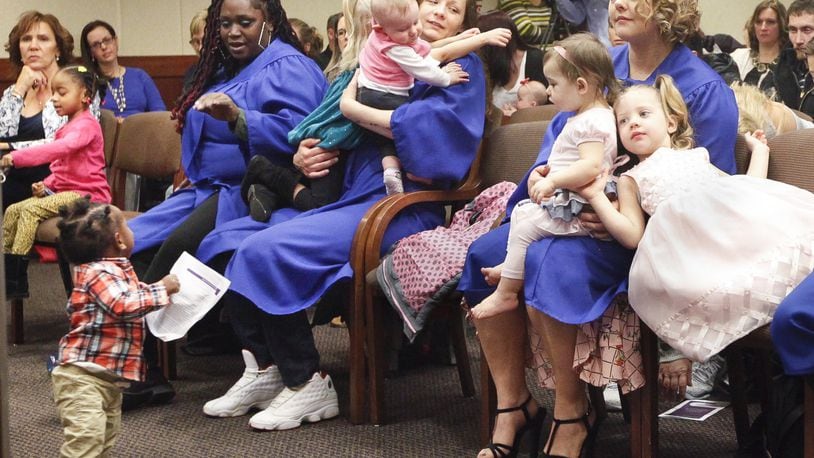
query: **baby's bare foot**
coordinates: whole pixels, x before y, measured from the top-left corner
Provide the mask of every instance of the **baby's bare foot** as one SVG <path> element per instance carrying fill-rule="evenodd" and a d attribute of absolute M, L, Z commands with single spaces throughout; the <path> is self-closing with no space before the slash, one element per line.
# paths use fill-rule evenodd
<path fill-rule="evenodd" d="M 496 291 L 473 308 L 470 313 L 475 319 L 482 319 L 491 317 L 517 308 L 519 303 L 517 293 L 511 292 L 506 292 Z"/>
<path fill-rule="evenodd" d="M 493 267 L 485 267 L 481 269 L 481 272 L 484 277 L 484 279 L 489 286 L 495 286 L 499 283 L 501 276 L 503 264 L 500 264 Z"/>

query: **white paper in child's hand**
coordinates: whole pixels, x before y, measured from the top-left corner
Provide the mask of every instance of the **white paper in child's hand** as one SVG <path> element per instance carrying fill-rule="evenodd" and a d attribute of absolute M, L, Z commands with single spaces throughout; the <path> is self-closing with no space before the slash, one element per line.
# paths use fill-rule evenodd
<path fill-rule="evenodd" d="M 206 314 L 225 293 L 230 285 L 230 281 L 195 258 L 187 252 L 183 252 L 171 269 L 170 273 L 177 275 L 181 290 L 169 297 L 172 304 L 146 316 L 146 322 L 152 334 L 164 341 L 176 340 L 184 336 L 192 326 Z"/>

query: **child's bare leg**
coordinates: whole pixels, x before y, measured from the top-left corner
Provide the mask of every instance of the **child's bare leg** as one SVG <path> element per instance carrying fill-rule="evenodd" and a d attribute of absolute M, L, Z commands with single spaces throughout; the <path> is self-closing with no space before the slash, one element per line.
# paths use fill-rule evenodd
<path fill-rule="evenodd" d="M 382 158 L 383 176 L 383 181 L 385 185 L 387 195 L 390 195 L 403 192 L 403 185 L 400 168 L 400 162 L 396 156 L 392 155 L 387 155 Z"/>
<path fill-rule="evenodd" d="M 497 315 L 517 308 L 519 304 L 519 294 L 523 286 L 523 279 L 517 279 L 501 277 L 498 283 L 497 290 L 470 311 L 476 319 L 482 319 Z"/>
<path fill-rule="evenodd" d="M 495 286 L 499 283 L 501 276 L 503 268 L 503 262 L 493 267 L 487 267 L 481 268 L 481 272 L 484 277 L 485 282 L 490 286 Z"/>

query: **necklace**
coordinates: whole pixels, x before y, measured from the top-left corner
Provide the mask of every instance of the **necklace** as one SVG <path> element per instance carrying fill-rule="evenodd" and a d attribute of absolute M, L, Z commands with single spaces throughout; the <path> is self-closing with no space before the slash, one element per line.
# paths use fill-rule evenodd
<path fill-rule="evenodd" d="M 754 68 L 760 73 L 764 73 L 774 68 L 778 62 L 779 58 L 779 55 L 770 62 L 766 63 L 759 61 L 757 53 L 752 53 L 751 58 Z"/>
<path fill-rule="evenodd" d="M 107 82 L 107 86 L 116 104 L 117 108 L 120 114 L 126 109 L 126 105 L 125 86 L 123 77 L 125 72 L 122 72 L 120 76 L 112 78 L 114 80 L 118 80 L 118 86 L 119 87 L 115 88 L 111 85 L 110 80 Z"/>

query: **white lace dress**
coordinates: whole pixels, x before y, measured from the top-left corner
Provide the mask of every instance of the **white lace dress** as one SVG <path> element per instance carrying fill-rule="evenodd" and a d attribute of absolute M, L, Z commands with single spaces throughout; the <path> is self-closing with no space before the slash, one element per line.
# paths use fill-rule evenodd
<path fill-rule="evenodd" d="M 668 344 L 693 360 L 704 361 L 734 341 L 771 320 L 777 305 L 814 267 L 814 194 L 780 182 L 741 175 L 723 176 L 709 163 L 708 152 L 702 148 L 679 151 L 663 148 L 627 173 L 638 185 L 642 208 L 651 216 L 633 261 L 630 274 L 629 299 L 632 306 L 643 321 Z"/>

